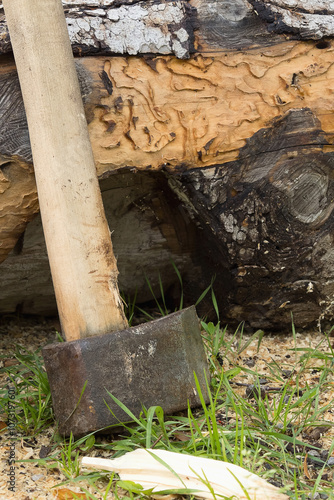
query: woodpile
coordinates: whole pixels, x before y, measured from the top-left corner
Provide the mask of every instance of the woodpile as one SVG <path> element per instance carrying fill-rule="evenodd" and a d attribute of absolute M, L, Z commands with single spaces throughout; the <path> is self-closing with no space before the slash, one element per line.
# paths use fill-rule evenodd
<path fill-rule="evenodd" d="M 334 88 L 333 51 L 334 12 L 330 0 L 260 1 L 233 0 L 160 2 L 121 0 L 69 0 L 63 2 L 74 52 L 97 169 L 120 272 L 120 286 L 126 295 L 137 295 L 140 302 L 150 299 L 145 275 L 158 294 L 160 274 L 168 296 L 176 295 L 178 280 L 170 261 L 175 263 L 183 277 L 187 303 L 196 300 L 215 275 L 214 287 L 224 323 L 236 324 L 243 320 L 252 328 L 282 330 L 291 328 L 291 312 L 296 326 L 307 327 L 331 320 L 334 312 L 333 189 Z M 39 314 L 55 314 L 56 308 L 38 209 L 38 202 L 26 120 L 5 20 L 0 10 L 0 274 L 0 313 L 17 311 Z M 210 305 L 203 304 L 203 313 L 210 313 Z"/>

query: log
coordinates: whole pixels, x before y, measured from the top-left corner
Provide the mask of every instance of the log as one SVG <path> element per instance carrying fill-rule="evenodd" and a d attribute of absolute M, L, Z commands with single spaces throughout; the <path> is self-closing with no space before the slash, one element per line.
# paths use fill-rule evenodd
<path fill-rule="evenodd" d="M 148 0 L 62 0 L 73 50 L 76 55 L 111 54 L 173 54 L 179 58 L 189 58 L 192 53 L 220 52 L 229 49 L 266 46 L 281 42 L 276 33 L 284 33 L 295 39 L 320 39 L 327 36 L 332 36 L 334 32 L 333 7 L 331 0 L 192 0 L 188 1 Z M 0 54 L 5 54 L 11 51 L 10 39 L 3 10 L 0 3 Z M 268 38 L 268 28 L 272 34 Z"/>
<path fill-rule="evenodd" d="M 127 303 L 136 296 L 138 303 L 151 302 L 152 296 L 145 278 L 147 278 L 158 297 L 160 288 L 159 281 L 159 273 L 163 283 L 166 296 L 178 302 L 180 298 L 180 289 L 177 278 L 172 266 L 172 261 L 183 276 L 187 304 L 195 301 L 199 297 L 198 290 L 203 290 L 210 284 L 212 273 L 208 270 L 201 267 L 201 255 L 206 252 L 196 234 L 196 225 L 190 218 L 178 198 L 169 187 L 166 176 L 162 173 L 122 171 L 109 176 L 100 182 L 105 211 L 112 233 L 112 240 L 119 271 L 119 286 Z M 23 314 L 52 315 L 56 314 L 56 305 L 40 217 L 38 214 L 27 226 L 11 253 L 0 267 L 0 313 L 19 312 Z M 202 314 L 209 314 L 211 304 L 202 304 Z"/>
<path fill-rule="evenodd" d="M 113 53 L 135 55 L 145 53 L 173 54 L 181 58 L 187 58 L 193 49 L 193 28 L 188 16 L 190 9 L 186 1 L 180 0 L 173 2 L 166 0 L 158 2 L 151 1 L 133 2 L 129 1 L 117 2 L 106 0 L 63 1 L 64 8 L 70 37 L 74 52 L 79 55 L 102 53 L 108 54 Z M 8 53 L 11 49 L 8 31 L 4 14 L 0 12 L 0 53 Z"/>
<path fill-rule="evenodd" d="M 296 35 L 300 38 L 305 39 L 321 39 L 324 37 L 333 36 L 334 32 L 334 6 L 332 0 L 271 0 L 267 1 L 257 0 L 249 0 L 260 17 L 268 23 L 268 29 L 277 33 L 287 33 Z"/>
<path fill-rule="evenodd" d="M 196 299 L 215 274 L 215 289 L 224 320 L 232 325 L 244 319 L 251 328 L 290 329 L 292 311 L 296 326 L 308 327 L 333 316 L 333 293 L 331 236 L 333 228 L 333 186 L 332 173 L 334 127 L 332 94 L 334 82 L 332 63 L 333 39 L 319 39 L 319 32 L 311 29 L 315 18 L 314 2 L 304 2 L 288 12 L 310 15 L 292 33 L 268 33 L 266 19 L 259 6 L 273 6 L 275 2 L 203 2 L 192 0 L 191 19 L 197 13 L 197 28 L 194 32 L 194 54 L 182 61 L 171 55 L 147 54 L 141 57 L 97 56 L 78 59 L 77 66 L 97 169 L 104 196 L 120 269 L 120 285 L 127 295 L 138 291 L 141 302 L 149 298 L 144 276 L 148 275 L 158 293 L 158 271 L 169 289 L 178 283 L 171 270 L 170 257 L 179 266 L 187 286 L 187 300 Z M 46 260 L 40 252 L 42 237 L 35 217 L 38 210 L 24 113 L 15 81 L 15 67 L 7 55 L 0 65 L 0 87 L 5 89 L 0 106 L 0 122 L 1 188 L 4 194 L 0 199 L 1 282 L 1 313 L 17 308 L 52 312 L 52 291 L 47 282 L 47 271 L 32 273 Z M 331 20 L 330 2 L 321 1 L 322 15 Z M 29 275 L 30 285 L 18 292 L 17 285 Z M 287 10 L 289 2 L 276 0 L 275 5 Z M 135 229 L 137 223 L 142 228 L 140 236 Z M 2 141 L 3 130 L 7 130 L 7 139 Z M 43 291 L 44 300 L 40 299 L 38 287 Z M 101 7 L 97 0 L 91 9 Z M 306 36 L 315 39 L 303 41 Z"/>
<path fill-rule="evenodd" d="M 290 110 L 284 117 L 276 119 L 270 128 L 263 129 L 254 134 L 241 150 L 237 161 L 200 169 L 193 169 L 180 175 L 180 183 L 176 187 L 176 193 L 182 185 L 182 195 L 190 200 L 203 229 L 203 237 L 212 241 L 212 245 L 219 257 L 215 287 L 219 297 L 225 297 L 224 309 L 228 311 L 228 319 L 232 324 L 245 317 L 252 327 L 279 330 L 291 326 L 291 314 L 296 325 L 305 327 L 332 315 L 334 290 L 332 237 L 333 233 L 334 186 L 333 178 L 334 154 L 324 152 L 327 142 L 319 121 L 310 109 Z M 228 290 L 225 281 L 227 275 L 229 285 Z"/>

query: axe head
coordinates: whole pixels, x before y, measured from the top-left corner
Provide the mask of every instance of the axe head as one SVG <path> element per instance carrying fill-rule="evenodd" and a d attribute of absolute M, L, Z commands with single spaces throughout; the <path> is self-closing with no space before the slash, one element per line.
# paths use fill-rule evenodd
<path fill-rule="evenodd" d="M 158 405 L 162 407 L 165 413 L 170 414 L 186 409 L 189 403 L 192 408 L 201 405 L 194 377 L 195 372 L 205 401 L 208 402 L 207 382 L 210 378 L 208 365 L 200 330 L 199 321 L 194 306 L 153 321 L 121 331 L 74 341 L 47 345 L 42 351 L 51 390 L 54 412 L 59 425 L 59 432 L 67 437 L 71 432 L 77 437 L 105 429 L 105 433 L 112 432 L 112 428 L 132 419 L 110 396 L 111 394 L 124 404 L 137 418 L 144 407 Z"/>

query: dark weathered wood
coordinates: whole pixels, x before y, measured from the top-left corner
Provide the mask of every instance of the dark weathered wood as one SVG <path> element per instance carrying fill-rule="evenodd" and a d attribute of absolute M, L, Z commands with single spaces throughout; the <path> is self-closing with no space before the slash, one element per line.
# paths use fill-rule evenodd
<path fill-rule="evenodd" d="M 0 75 L 0 93 L 1 97 L 0 118 L 1 154 L 5 156 L 18 156 L 30 163 L 32 160 L 28 129 L 20 87 L 18 77 L 16 71 L 12 71 L 6 75 Z"/>
<path fill-rule="evenodd" d="M 147 277 L 156 294 L 160 294 L 159 273 L 167 296 L 180 300 L 180 289 L 177 277 L 173 269 L 172 262 L 177 266 L 185 281 L 185 291 L 189 304 L 198 298 L 198 290 L 204 290 L 210 283 L 212 274 L 201 265 L 202 242 L 197 238 L 197 228 L 168 184 L 166 177 L 161 173 L 137 173 L 125 172 L 112 175 L 101 182 L 101 186 L 105 210 L 112 234 L 114 250 L 118 263 L 120 288 L 127 299 L 136 295 L 139 302 L 153 300 L 145 278 Z M 30 314 L 56 314 L 56 306 L 40 217 L 38 215 L 25 229 L 12 252 L 0 267 L 0 313 L 19 311 Z M 203 313 L 208 313 L 209 309 L 203 309 Z"/>
<path fill-rule="evenodd" d="M 30 163 L 32 162 L 31 146 L 30 145 L 28 128 L 22 96 L 18 76 L 12 59 L 6 58 L 7 64 L 1 64 L 1 58 L 0 63 L 2 71 L 0 69 L 0 93 L 1 97 L 0 106 L 0 154 L 4 157 L 18 157 L 23 161 Z M 81 64 L 76 64 L 83 101 L 86 103 L 88 96 L 92 91 L 92 84 L 90 75 Z M 5 70 L 7 65 L 8 71 Z"/>
<path fill-rule="evenodd" d="M 269 0 L 179 0 L 172 2 L 168 0 L 84 0 L 63 1 L 71 41 L 75 55 L 112 54 L 173 54 L 182 59 L 187 58 L 193 53 L 215 53 L 230 50 L 268 46 L 280 42 L 280 36 L 273 33 L 283 33 L 299 39 L 317 39 L 327 36 L 332 36 L 334 32 L 333 9 L 331 0 Z M 11 50 L 10 41 L 3 11 L 0 6 L 0 53 L 7 53 Z"/>
<path fill-rule="evenodd" d="M 268 29 L 277 33 L 287 33 L 301 39 L 315 39 L 315 40 L 334 35 L 334 5 L 332 0 L 249 0 L 257 13 L 268 25 Z"/>
<path fill-rule="evenodd" d="M 212 0 L 190 0 L 190 4 L 196 9 L 195 40 L 195 47 L 196 51 L 202 54 L 212 53 L 214 54 L 231 50 L 269 46 L 282 41 L 278 35 L 272 34 L 269 38 L 266 22 L 256 15 L 251 4 L 246 0 L 226 0 L 222 1 Z"/>
<path fill-rule="evenodd" d="M 224 319 L 232 323 L 243 317 L 253 327 L 276 329 L 289 328 L 292 312 L 296 325 L 307 327 L 324 317 L 331 318 L 334 311 L 334 279 L 333 275 L 334 255 L 332 241 L 334 226 L 334 182 L 333 177 L 334 153 L 324 153 L 323 148 L 328 143 L 321 128 L 321 123 L 309 109 L 291 110 L 284 118 L 276 120 L 271 127 L 258 131 L 240 152 L 238 161 L 186 172 L 180 176 L 180 184 L 175 183 L 175 192 L 182 194 L 181 199 L 192 200 L 188 210 L 201 225 L 202 240 L 211 241 L 217 254 L 210 256 L 217 267 L 216 290 L 226 315 Z"/>

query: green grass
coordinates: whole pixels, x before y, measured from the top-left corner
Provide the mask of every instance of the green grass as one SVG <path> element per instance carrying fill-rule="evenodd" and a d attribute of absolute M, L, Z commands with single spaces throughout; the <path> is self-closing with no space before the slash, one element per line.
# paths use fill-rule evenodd
<path fill-rule="evenodd" d="M 64 485 L 79 485 L 88 499 L 107 499 L 111 492 L 116 499 L 123 496 L 130 499 L 147 498 L 151 493 L 132 483 L 120 481 L 118 477 L 103 471 L 83 473 L 80 468 L 80 457 L 94 450 L 116 457 L 140 447 L 162 449 L 225 461 L 239 465 L 284 488 L 290 498 L 306 500 L 310 494 L 321 493 L 327 494 L 329 499 L 334 499 L 333 488 L 333 468 L 329 468 L 319 458 L 317 468 L 308 467 L 313 479 L 308 479 L 305 473 L 305 458 L 307 452 L 315 448 L 305 437 L 305 428 L 334 424 L 324 421 L 324 413 L 334 406 L 333 400 L 324 406 L 320 405 L 320 395 L 333 386 L 334 364 L 334 355 L 328 335 L 324 334 L 322 341 L 314 348 L 298 348 L 294 326 L 291 333 L 295 341 L 292 351 L 294 372 L 289 379 L 283 376 L 283 368 L 274 361 L 267 364 L 271 386 L 279 386 L 280 390 L 273 394 L 269 393 L 261 394 L 260 376 L 257 371 L 245 367 L 237 359 L 253 342 L 260 349 L 264 334 L 260 330 L 245 341 L 242 324 L 232 336 L 226 327 L 221 327 L 217 302 L 211 285 L 204 293 L 210 293 L 217 317 L 217 323 L 202 321 L 203 338 L 210 363 L 211 379 L 206 382 L 210 397 L 206 404 L 195 373 L 195 382 L 201 401 L 201 409 L 189 408 L 174 416 L 165 415 L 161 407 L 143 408 L 140 416 L 133 415 L 122 403 L 109 393 L 110 397 L 123 408 L 133 423 L 124 426 L 124 431 L 114 439 L 102 440 L 92 434 L 78 440 L 71 438 L 63 441 L 55 431 L 52 441 L 52 450 L 47 458 L 33 461 L 41 468 L 56 468 L 64 474 Z M 19 364 L 0 369 L 6 373 L 10 386 L 16 389 L 15 409 L 18 429 L 22 436 L 36 436 L 54 423 L 49 386 L 40 351 L 32 353 L 18 346 L 13 354 Z M 242 380 L 242 375 L 253 377 L 253 399 L 240 394 L 235 380 Z M 304 386 L 303 394 L 299 395 L 300 381 L 309 370 L 318 370 L 318 383 Z M 7 388 L 3 387 L 0 392 L 1 413 L 5 413 L 9 400 Z M 159 314 L 168 313 L 166 302 L 163 297 L 155 300 L 160 304 Z M 136 310 L 135 301 L 130 301 L 128 311 L 132 320 Z M 94 494 L 88 492 L 88 487 L 94 488 Z M 328 454 L 333 454 L 334 442 Z M 183 293 L 179 306 L 183 305 Z"/>
<path fill-rule="evenodd" d="M 7 386 L 10 386 L 15 393 L 16 424 L 20 432 L 24 433 L 24 435 L 33 434 L 37 434 L 42 430 L 49 426 L 54 421 L 49 384 L 42 357 L 40 353 L 41 349 L 33 353 L 21 346 L 17 345 L 15 353 L 11 353 L 17 361 L 18 364 L 6 369 L 2 368 L 0 372 L 6 372 L 7 376 L 7 384 L 0 389 L 0 409 L 1 413 L 6 413 L 9 404 L 14 401 L 8 397 L 8 391 Z"/>

